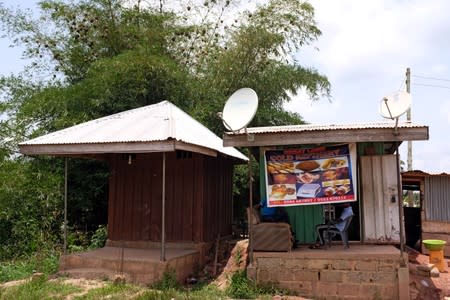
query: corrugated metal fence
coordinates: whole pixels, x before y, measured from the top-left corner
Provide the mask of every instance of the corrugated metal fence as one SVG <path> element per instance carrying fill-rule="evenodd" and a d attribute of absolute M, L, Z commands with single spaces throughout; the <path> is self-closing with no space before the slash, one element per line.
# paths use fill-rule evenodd
<path fill-rule="evenodd" d="M 426 221 L 443 221 L 450 222 L 450 176 L 438 176 L 433 176 L 425 177 L 425 205 Z"/>

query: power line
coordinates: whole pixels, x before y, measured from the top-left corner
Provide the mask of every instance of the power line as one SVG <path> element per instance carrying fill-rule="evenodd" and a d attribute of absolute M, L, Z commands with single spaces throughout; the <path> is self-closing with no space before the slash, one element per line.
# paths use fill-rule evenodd
<path fill-rule="evenodd" d="M 412 83 L 412 85 L 420 86 L 433 87 L 439 88 L 450 89 L 450 86 L 434 85 L 426 84 L 416 83 Z"/>
<path fill-rule="evenodd" d="M 417 75 L 411 75 L 411 77 L 414 77 L 419 78 L 432 80 L 445 81 L 450 82 L 450 79 L 446 79 L 442 78 L 432 77 Z"/>
<path fill-rule="evenodd" d="M 405 80 L 403 78 L 401 82 L 401 83 L 398 89 L 399 91 L 402 90 L 402 89 L 405 84 Z"/>

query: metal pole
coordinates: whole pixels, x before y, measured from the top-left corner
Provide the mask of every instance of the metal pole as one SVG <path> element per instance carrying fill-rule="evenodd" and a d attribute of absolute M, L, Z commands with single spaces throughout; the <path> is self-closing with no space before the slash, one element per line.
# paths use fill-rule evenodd
<path fill-rule="evenodd" d="M 410 171 L 412 170 L 412 141 L 408 141 L 407 144 L 407 151 L 408 149 L 407 156 L 407 170 Z M 407 68 L 406 73 L 406 90 L 410 95 L 411 91 L 410 87 L 411 85 L 411 73 L 410 68 Z M 407 122 L 411 122 L 411 106 L 407 111 Z"/>
<path fill-rule="evenodd" d="M 162 211 L 161 232 L 161 255 L 160 259 L 161 261 L 165 261 L 166 260 L 165 255 L 165 188 L 166 182 L 165 184 L 166 162 L 166 155 L 164 151 L 163 153 L 162 176 Z"/>
<path fill-rule="evenodd" d="M 249 182 L 249 205 L 250 209 L 249 220 L 248 228 L 249 232 L 249 264 L 252 264 L 253 260 L 253 245 L 252 238 L 253 240 L 252 223 L 253 215 L 252 211 L 253 207 L 252 194 L 252 163 L 251 165 L 252 158 L 251 149 L 250 147 L 248 148 L 249 154 L 248 170 Z"/>
<path fill-rule="evenodd" d="M 407 170 L 411 172 L 413 168 L 412 163 L 412 141 L 407 141 Z M 410 68 L 407 68 L 406 73 L 406 91 L 411 94 L 411 73 Z M 414 196 L 413 191 L 408 191 L 408 206 L 410 207 L 414 207 Z M 411 106 L 407 111 L 407 121 L 411 123 Z"/>
<path fill-rule="evenodd" d="M 403 209 L 402 188 L 400 172 L 400 164 L 399 147 L 400 143 L 398 141 L 396 144 L 396 158 L 397 180 L 397 186 L 398 196 L 397 194 L 398 199 L 399 215 L 400 238 L 400 245 L 401 257 L 403 260 L 404 244 L 404 224 L 403 220 L 404 218 Z M 407 263 L 406 262 L 402 260 L 405 265 Z"/>
<path fill-rule="evenodd" d="M 66 156 L 65 161 L 65 168 L 64 187 L 64 233 L 64 239 L 63 252 L 65 256 L 67 253 L 67 190 L 68 182 L 67 184 L 68 174 L 68 159 Z"/>

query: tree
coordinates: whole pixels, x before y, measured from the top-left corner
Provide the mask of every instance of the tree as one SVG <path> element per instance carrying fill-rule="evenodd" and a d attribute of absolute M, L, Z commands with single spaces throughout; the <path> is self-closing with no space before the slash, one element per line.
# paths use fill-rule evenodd
<path fill-rule="evenodd" d="M 62 161 L 57 159 L 26 159 L 17 155 L 17 143 L 26 139 L 106 115 L 168 99 L 220 135 L 224 129 L 216 116 L 231 93 L 242 86 L 251 87 L 258 93 L 260 100 L 258 112 L 251 125 L 257 126 L 270 125 L 299 124 L 303 122 L 299 115 L 285 111 L 282 105 L 303 86 L 314 101 L 321 95 L 330 95 L 330 84 L 326 78 L 313 69 L 301 66 L 296 59 L 296 51 L 316 40 L 321 33 L 315 24 L 313 7 L 306 2 L 295 0 L 270 0 L 251 9 L 240 6 L 238 1 L 224 0 L 188 1 L 161 1 L 148 5 L 140 1 L 104 0 L 65 1 L 47 0 L 40 3 L 41 14 L 37 20 L 25 11 L 7 9 L 0 5 L 0 28 L 13 39 L 13 44 L 25 46 L 24 55 L 33 61 L 21 75 L 0 78 L 3 99 L 0 103 L 0 113 L 6 118 L 0 121 L 0 159 L 23 176 L 16 176 L 21 183 L 30 182 L 29 170 L 45 164 L 50 171 L 54 165 L 59 171 L 53 174 L 61 181 Z M 86 173 L 99 166 L 90 162 L 72 161 L 71 165 L 73 192 L 77 200 L 72 204 L 71 223 L 82 226 L 75 214 L 82 213 L 82 219 L 91 222 L 95 217 L 94 210 L 100 210 L 93 199 L 101 199 L 106 206 L 105 181 L 108 171 L 104 168 L 88 180 L 90 189 L 86 189 Z M 34 185 L 32 189 L 27 189 L 27 201 L 34 204 L 33 195 L 42 193 L 60 207 L 60 194 Z M 0 206 L 13 199 L 14 190 L 0 189 Z M 242 185 L 235 194 L 246 193 L 246 177 L 237 179 Z M 48 228 L 55 228 L 62 218 L 59 214 Z M 13 227 L 1 228 L 7 233 Z M 38 209 L 34 219 L 43 211 Z"/>

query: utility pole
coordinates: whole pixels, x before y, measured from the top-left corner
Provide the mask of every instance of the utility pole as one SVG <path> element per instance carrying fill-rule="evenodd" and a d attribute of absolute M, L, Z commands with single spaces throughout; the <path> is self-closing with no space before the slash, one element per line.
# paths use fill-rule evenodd
<path fill-rule="evenodd" d="M 407 169 L 408 171 L 412 171 L 412 141 L 408 141 L 407 144 Z M 406 70 L 406 92 L 410 94 L 411 92 L 410 88 L 411 86 L 411 72 L 409 66 Z M 411 123 L 411 106 L 407 111 L 407 122 Z"/>
<path fill-rule="evenodd" d="M 408 171 L 412 171 L 412 141 L 407 141 L 407 169 Z M 409 66 L 406 70 L 406 90 L 410 95 L 411 91 L 410 89 L 411 83 L 411 72 Z M 408 191 L 408 206 L 410 207 L 414 207 L 414 194 L 412 190 Z M 407 111 L 407 122 L 411 123 L 411 105 L 410 107 Z"/>

